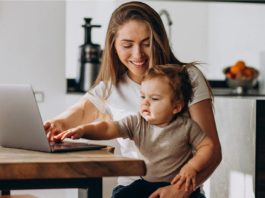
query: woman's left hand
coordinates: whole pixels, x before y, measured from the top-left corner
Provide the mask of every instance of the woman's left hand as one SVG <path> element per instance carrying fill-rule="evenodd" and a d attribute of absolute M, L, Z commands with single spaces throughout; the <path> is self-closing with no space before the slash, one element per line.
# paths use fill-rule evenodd
<path fill-rule="evenodd" d="M 178 188 L 176 185 L 173 184 L 168 186 L 162 187 L 158 189 L 149 196 L 149 198 L 189 198 L 189 197 L 192 192 L 191 188 L 188 192 L 186 192 L 184 187 L 183 187 L 179 189 Z"/>

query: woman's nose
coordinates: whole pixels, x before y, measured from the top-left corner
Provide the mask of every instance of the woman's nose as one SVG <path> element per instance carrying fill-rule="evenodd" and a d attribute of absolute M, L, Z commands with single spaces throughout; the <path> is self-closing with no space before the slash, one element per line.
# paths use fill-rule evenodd
<path fill-rule="evenodd" d="M 140 45 L 136 45 L 133 50 L 133 57 L 136 58 L 142 58 L 144 55 L 144 51 Z"/>

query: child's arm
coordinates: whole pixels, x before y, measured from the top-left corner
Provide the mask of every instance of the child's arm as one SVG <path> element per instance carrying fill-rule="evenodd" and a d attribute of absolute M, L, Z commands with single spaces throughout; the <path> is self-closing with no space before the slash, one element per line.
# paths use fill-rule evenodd
<path fill-rule="evenodd" d="M 196 151 L 194 155 L 188 162 L 188 164 L 192 166 L 197 172 L 199 172 L 205 168 L 206 168 L 209 163 L 209 159 L 210 160 L 213 153 L 213 146 L 214 148 L 213 142 L 210 138 L 206 136 L 201 142 L 201 143 L 196 146 L 195 149 Z"/>
<path fill-rule="evenodd" d="M 192 187 L 193 190 L 197 189 L 196 188 L 196 181 L 197 171 L 188 163 L 184 165 L 179 172 L 174 178 L 171 182 L 171 184 L 176 184 L 176 186 L 179 190 L 184 183 L 185 186 L 185 191 L 187 191 Z"/>
<path fill-rule="evenodd" d="M 112 121 L 102 121 L 98 122 L 81 125 L 74 128 L 72 128 L 62 132 L 54 137 L 55 139 L 60 140 L 64 140 L 65 138 L 69 138 L 76 139 L 81 138 L 81 137 L 93 140 L 104 140 L 113 139 L 119 137 L 120 137 L 119 129 L 118 124 Z"/>
<path fill-rule="evenodd" d="M 181 188 L 181 185 L 185 183 L 185 189 L 187 192 L 191 185 L 194 191 L 196 188 L 196 177 L 197 173 L 201 171 L 205 168 L 206 168 L 213 153 L 213 144 L 212 140 L 208 137 L 207 136 L 195 147 L 196 151 L 196 152 L 192 158 L 182 167 L 178 175 L 172 180 L 171 184 L 176 184 L 177 182 L 177 187 Z"/>

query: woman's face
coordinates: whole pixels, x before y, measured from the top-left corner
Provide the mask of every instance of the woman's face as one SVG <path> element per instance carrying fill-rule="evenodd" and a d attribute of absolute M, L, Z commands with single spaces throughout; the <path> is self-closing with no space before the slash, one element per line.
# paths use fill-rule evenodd
<path fill-rule="evenodd" d="M 150 39 L 151 33 L 149 27 L 143 22 L 135 20 L 131 20 L 121 26 L 117 33 L 117 36 L 115 42 L 115 48 L 118 56 L 120 60 L 128 69 L 128 74 L 131 79 L 138 83 L 140 83 L 144 74 L 148 68 L 149 63 L 149 59 L 151 51 L 150 46 Z"/>

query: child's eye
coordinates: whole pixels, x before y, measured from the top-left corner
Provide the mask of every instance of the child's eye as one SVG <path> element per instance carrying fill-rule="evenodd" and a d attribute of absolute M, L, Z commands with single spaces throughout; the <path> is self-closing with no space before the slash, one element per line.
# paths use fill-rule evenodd
<path fill-rule="evenodd" d="M 141 99 L 145 99 L 145 96 L 143 95 L 142 94 Z"/>
<path fill-rule="evenodd" d="M 150 98 L 154 101 L 158 101 L 160 99 L 158 98 L 154 97 Z"/>

